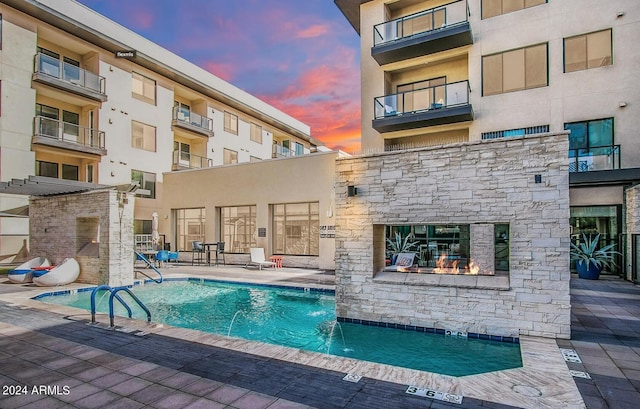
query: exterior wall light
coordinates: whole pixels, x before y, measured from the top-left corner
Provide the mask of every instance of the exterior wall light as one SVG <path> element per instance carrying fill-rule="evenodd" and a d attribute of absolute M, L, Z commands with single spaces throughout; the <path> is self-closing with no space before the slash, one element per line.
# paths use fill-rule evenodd
<path fill-rule="evenodd" d="M 353 186 L 354 185 L 349 185 L 348 188 L 347 196 L 350 197 L 357 196 L 358 191 L 357 187 Z"/>

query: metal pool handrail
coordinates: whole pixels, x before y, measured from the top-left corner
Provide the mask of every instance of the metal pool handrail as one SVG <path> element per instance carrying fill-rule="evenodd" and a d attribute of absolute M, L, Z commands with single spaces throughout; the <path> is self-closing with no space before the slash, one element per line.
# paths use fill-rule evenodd
<path fill-rule="evenodd" d="M 151 277 L 145 273 L 139 270 L 135 270 L 135 272 L 142 274 L 153 281 L 159 284 L 163 282 L 163 278 L 162 274 L 145 255 L 137 251 L 135 251 L 136 256 L 138 260 L 142 260 L 147 266 L 155 271 L 160 277 L 159 279 L 155 279 Z"/>
<path fill-rule="evenodd" d="M 113 299 L 117 296 L 117 292 L 122 291 L 127 292 L 140 307 L 146 312 L 147 316 L 147 321 L 151 323 L 151 313 L 149 309 L 142 303 L 142 301 L 126 287 L 119 287 L 111 289 L 111 294 L 109 300 L 109 307 L 110 327 L 114 327 L 114 316 Z"/>
<path fill-rule="evenodd" d="M 91 324 L 96 322 L 95 318 L 96 312 L 96 305 L 95 298 L 98 291 L 103 290 L 107 290 L 111 293 L 113 289 L 107 285 L 100 285 L 92 290 L 91 297 Z M 127 309 L 129 318 L 133 317 L 132 316 L 132 310 L 124 300 L 118 295 L 116 295 L 116 299 Z"/>

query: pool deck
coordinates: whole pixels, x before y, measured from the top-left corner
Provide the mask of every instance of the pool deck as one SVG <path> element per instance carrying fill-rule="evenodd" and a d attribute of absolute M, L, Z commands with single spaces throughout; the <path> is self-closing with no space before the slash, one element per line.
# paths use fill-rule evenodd
<path fill-rule="evenodd" d="M 521 336 L 523 368 L 462 377 L 454 377 L 309 352 L 191 330 L 153 324 L 116 317 L 117 330 L 108 329 L 108 316 L 98 316 L 98 325 L 89 325 L 89 312 L 67 307 L 44 304 L 29 298 L 52 289 L 12 284 L 0 277 L 0 387 L 0 408 L 51 408 L 66 407 L 93 408 L 233 408 L 241 409 L 328 408 L 572 408 L 615 408 L 636 408 L 640 398 L 640 287 L 616 278 L 602 278 L 596 282 L 572 277 L 572 340 L 554 340 Z M 173 266 L 162 270 L 166 277 L 196 277 L 230 281 L 327 288 L 334 288 L 334 276 L 329 272 L 300 269 L 262 270 L 235 266 L 221 267 Z M 407 386 L 415 386 L 463 396 L 462 405 L 406 394 Z M 566 363 L 558 347 L 575 349 L 583 363 Z M 591 379 L 573 378 L 568 369 L 590 373 Z M 363 376 L 357 383 L 342 380 L 348 374 Z M 16 395 L 18 385 L 22 389 L 26 394 Z M 79 288 L 87 285 L 72 284 L 67 288 Z"/>

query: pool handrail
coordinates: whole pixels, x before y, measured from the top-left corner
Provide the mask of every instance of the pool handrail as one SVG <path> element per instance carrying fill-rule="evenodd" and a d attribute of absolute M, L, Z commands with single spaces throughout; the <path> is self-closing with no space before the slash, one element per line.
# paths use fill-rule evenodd
<path fill-rule="evenodd" d="M 107 290 L 111 293 L 113 289 L 107 285 L 100 285 L 92 290 L 91 297 L 91 324 L 96 323 L 95 317 L 96 313 L 96 306 L 95 297 L 98 291 L 103 290 Z M 124 300 L 118 295 L 116 295 L 116 299 L 125 307 L 128 313 L 128 317 L 131 318 L 132 316 L 132 310 Z"/>
<path fill-rule="evenodd" d="M 142 260 L 147 266 L 148 267 L 154 270 L 160 277 L 161 278 L 157 279 L 151 277 L 145 273 L 139 270 L 135 270 L 135 272 L 142 274 L 153 281 L 159 284 L 163 282 L 163 278 L 162 274 L 153 264 L 144 254 L 137 251 L 135 251 L 136 256 L 138 260 Z"/>
<path fill-rule="evenodd" d="M 127 292 L 136 303 L 146 312 L 147 316 L 147 320 L 150 324 L 151 320 L 151 314 L 150 310 L 146 307 L 138 297 L 126 287 L 115 287 L 117 288 L 112 288 L 110 297 L 109 298 L 109 307 L 110 327 L 114 328 L 114 319 L 115 317 L 113 305 L 113 300 L 116 296 L 119 291 L 123 291 Z"/>

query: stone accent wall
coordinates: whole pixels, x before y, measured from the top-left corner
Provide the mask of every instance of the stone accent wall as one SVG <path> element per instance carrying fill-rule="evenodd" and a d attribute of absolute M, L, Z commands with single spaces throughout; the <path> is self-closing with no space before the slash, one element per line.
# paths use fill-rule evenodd
<path fill-rule="evenodd" d="M 115 286 L 129 285 L 133 284 L 133 218 L 134 196 L 112 190 L 102 190 L 85 193 L 44 197 L 31 197 L 30 202 L 30 224 L 31 254 L 35 256 L 46 256 L 53 264 L 58 264 L 68 257 L 74 257 L 80 265 L 80 275 L 77 282 Z M 86 255 L 86 248 L 82 248 L 86 238 L 78 238 L 78 223 L 87 218 L 99 221 L 99 235 L 96 252 Z"/>
<path fill-rule="evenodd" d="M 336 167 L 336 289 L 337 315 L 341 317 L 506 336 L 526 335 L 563 338 L 570 338 L 569 257 L 569 227 L 568 138 L 565 132 L 424 148 L 401 152 L 392 152 L 338 160 Z M 384 264 L 384 224 L 471 224 L 471 252 L 488 268 L 493 268 L 493 224 L 509 224 L 510 270 L 508 276 L 468 276 L 379 272 Z M 358 196 L 348 197 L 346 189 L 350 184 L 358 187 Z M 536 183 L 536 175 L 541 175 L 541 183 Z"/>
<path fill-rule="evenodd" d="M 626 213 L 626 231 L 628 235 L 626 254 L 628 254 L 625 268 L 627 280 L 633 280 L 633 234 L 640 234 L 640 186 L 636 185 L 636 186 L 629 188 L 625 191 Z"/>

